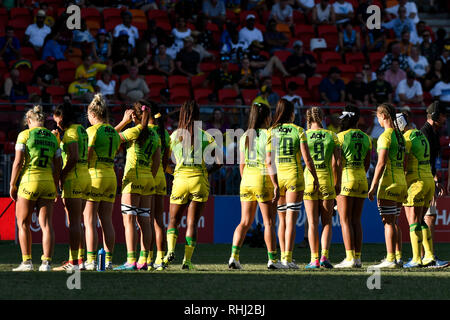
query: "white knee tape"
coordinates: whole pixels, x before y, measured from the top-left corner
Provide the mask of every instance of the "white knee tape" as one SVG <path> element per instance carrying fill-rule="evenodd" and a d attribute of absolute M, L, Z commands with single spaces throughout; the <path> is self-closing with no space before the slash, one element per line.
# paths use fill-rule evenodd
<path fill-rule="evenodd" d="M 285 204 L 277 206 L 277 210 L 280 212 L 286 212 L 287 208 L 287 206 L 288 205 Z"/>
<path fill-rule="evenodd" d="M 133 206 L 125 204 L 121 204 L 121 210 L 122 214 L 127 215 L 135 215 L 137 214 L 136 210 L 137 208 Z"/>
<path fill-rule="evenodd" d="M 293 211 L 296 212 L 300 211 L 301 207 L 303 203 L 304 202 L 298 202 L 296 203 L 287 203 L 287 210 Z"/>
<path fill-rule="evenodd" d="M 144 217 L 150 217 L 150 208 L 136 208 L 137 216 Z"/>
<path fill-rule="evenodd" d="M 397 213 L 397 207 L 395 206 L 382 206 L 378 207 L 381 216 L 382 215 L 396 215 Z"/>

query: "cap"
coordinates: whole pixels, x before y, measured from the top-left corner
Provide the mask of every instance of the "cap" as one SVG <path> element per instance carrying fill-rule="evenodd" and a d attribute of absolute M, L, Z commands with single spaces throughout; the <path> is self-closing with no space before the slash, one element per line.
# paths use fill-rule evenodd
<path fill-rule="evenodd" d="M 98 30 L 98 34 L 107 34 L 106 30 L 103 28 L 101 28 Z M 123 31 L 125 31 L 124 29 Z"/>
<path fill-rule="evenodd" d="M 251 46 L 258 47 L 258 48 L 262 48 L 264 47 L 261 42 L 257 41 L 259 40 L 254 40 L 251 42 Z"/>
<path fill-rule="evenodd" d="M 37 15 L 39 17 L 46 17 L 46 14 L 44 10 L 38 10 Z"/>
<path fill-rule="evenodd" d="M 303 46 L 303 42 L 300 40 L 296 40 L 293 44 L 294 49 L 296 47 L 301 47 Z"/>
<path fill-rule="evenodd" d="M 407 78 L 414 79 L 416 78 L 416 76 L 415 72 L 411 71 L 408 71 L 407 74 Z"/>
<path fill-rule="evenodd" d="M 247 14 L 246 20 L 255 19 L 256 19 L 255 15 L 251 14 L 249 14 L 248 16 Z"/>

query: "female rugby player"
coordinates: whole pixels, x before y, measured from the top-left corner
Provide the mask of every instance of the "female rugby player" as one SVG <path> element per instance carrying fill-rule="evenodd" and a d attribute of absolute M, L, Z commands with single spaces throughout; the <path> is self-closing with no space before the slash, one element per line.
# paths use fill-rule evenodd
<path fill-rule="evenodd" d="M 272 140 L 272 144 L 276 146 L 275 160 L 280 191 L 280 198 L 278 201 L 278 215 L 279 219 L 278 234 L 281 252 L 281 263 L 286 266 L 292 269 L 298 269 L 298 267 L 293 261 L 292 256 L 295 239 L 296 222 L 303 201 L 304 181 L 304 174 L 301 162 L 302 156 L 314 179 L 313 183 L 318 187 L 318 180 L 315 168 L 309 150 L 306 137 L 303 128 L 297 126 L 293 123 L 295 116 L 293 103 L 281 98 L 277 105 L 275 117 L 272 126 L 269 130 L 269 134 Z"/>
<path fill-rule="evenodd" d="M 36 206 L 39 217 L 39 222 L 42 232 L 42 238 L 43 254 L 41 258 L 42 263 L 38 271 L 51 271 L 50 264 L 54 249 L 54 234 L 52 222 L 53 208 L 61 167 L 61 154 L 57 139 L 48 129 L 44 128 L 45 117 L 41 106 L 35 106 L 27 112 L 25 118 L 28 128 L 19 134 L 16 144 L 15 158 L 12 169 L 10 185 L 10 196 L 16 203 L 16 216 L 19 235 L 19 239 L 22 255 L 22 263 L 12 271 L 33 271 L 31 251 L 32 237 L 30 226 L 33 212 Z"/>
<path fill-rule="evenodd" d="M 315 190 L 315 179 L 311 171 L 307 167 L 304 174 L 305 180 L 304 202 L 308 219 L 309 229 L 308 235 L 311 252 L 311 262 L 305 267 L 308 269 L 313 269 L 322 267 L 327 268 L 333 268 L 328 259 L 328 254 L 331 241 L 332 229 L 332 219 L 335 195 L 340 192 L 341 176 L 341 159 L 339 142 L 336 134 L 328 130 L 322 129 L 323 111 L 318 107 L 309 108 L 306 113 L 308 130 L 306 131 L 307 141 L 317 174 L 319 181 L 319 189 Z M 321 240 L 322 250 L 319 262 L 319 240 L 318 221 L 320 215 L 323 227 Z"/>
<path fill-rule="evenodd" d="M 346 258 L 340 263 L 334 266 L 337 268 L 344 268 L 361 267 L 362 231 L 361 218 L 364 202 L 367 196 L 368 188 L 366 173 L 370 165 L 370 160 L 372 145 L 370 137 L 358 128 L 358 123 L 360 116 L 359 109 L 353 106 L 346 106 L 341 116 L 341 122 L 342 132 L 338 133 L 338 137 L 342 152 L 343 166 L 341 188 L 340 193 L 337 197 L 337 203 L 343 237 L 346 253 Z"/>

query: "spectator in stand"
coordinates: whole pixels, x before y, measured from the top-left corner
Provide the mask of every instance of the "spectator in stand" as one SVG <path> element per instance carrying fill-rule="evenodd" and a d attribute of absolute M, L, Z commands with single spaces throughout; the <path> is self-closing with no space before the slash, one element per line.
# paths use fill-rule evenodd
<path fill-rule="evenodd" d="M 299 85 L 295 82 L 292 81 L 288 83 L 287 90 L 287 94 L 281 98 L 291 102 L 294 106 L 297 123 L 301 123 L 301 108 L 304 106 L 302 98 L 298 95 L 297 96 L 296 92 L 299 88 Z"/>
<path fill-rule="evenodd" d="M 428 92 L 429 91 L 440 81 L 441 81 L 443 73 L 443 65 L 442 61 L 438 59 L 439 60 L 435 60 L 431 67 L 430 71 L 426 74 L 424 84 L 424 90 Z"/>
<path fill-rule="evenodd" d="M 384 71 L 378 69 L 377 74 L 377 79 L 369 83 L 370 102 L 376 105 L 387 102 L 392 104 L 392 100 L 393 90 L 391 84 L 385 80 Z"/>
<path fill-rule="evenodd" d="M 96 84 L 96 77 L 98 72 L 102 72 L 106 70 L 108 67 L 106 64 L 94 63 L 92 56 L 86 54 L 82 57 L 82 61 L 83 61 L 81 65 L 77 67 L 75 74 L 75 78 L 77 79 L 82 78 L 86 78 L 89 83 L 93 86 Z"/>
<path fill-rule="evenodd" d="M 225 21 L 226 17 L 226 8 L 224 2 L 220 0 L 203 0 L 203 5 L 202 10 L 205 15 L 211 22 L 220 26 L 222 26 Z"/>
<path fill-rule="evenodd" d="M 232 73 L 229 69 L 229 64 L 230 58 L 227 56 L 223 56 L 220 58 L 221 62 L 219 68 L 215 70 L 210 73 L 205 84 L 208 88 L 208 83 L 213 83 L 214 92 L 217 96 L 219 89 L 229 88 L 233 88 L 236 92 L 240 92 L 237 83 L 237 79 L 236 75 Z"/>
<path fill-rule="evenodd" d="M 245 43 L 245 49 L 246 49 L 250 46 L 253 41 L 257 41 L 262 43 L 264 40 L 263 35 L 261 31 L 255 27 L 255 17 L 253 14 L 249 14 L 246 18 L 246 26 L 239 31 L 239 42 L 241 42 Z"/>
<path fill-rule="evenodd" d="M 410 53 L 411 48 L 413 45 L 410 41 L 410 32 L 406 30 L 405 29 L 402 33 L 400 43 L 401 49 L 401 53 L 407 56 L 411 54 Z"/>
<path fill-rule="evenodd" d="M 245 56 L 242 60 L 241 63 L 241 67 L 239 76 L 238 85 L 240 89 L 256 89 L 259 87 L 257 78 L 250 67 L 250 62 L 249 58 Z"/>
<path fill-rule="evenodd" d="M 356 10 L 356 18 L 358 23 L 362 30 L 371 30 L 366 28 L 366 24 L 368 19 L 371 15 L 367 12 L 367 8 L 372 5 L 373 0 L 359 0 L 359 4 Z"/>
<path fill-rule="evenodd" d="M 334 102 L 345 102 L 345 85 L 340 76 L 341 72 L 339 68 L 332 66 L 328 72 L 328 76 L 324 78 L 321 82 L 319 86 L 319 91 L 322 102 L 328 104 Z"/>
<path fill-rule="evenodd" d="M 415 31 L 411 33 L 411 42 L 415 44 L 419 44 L 423 43 L 424 39 L 424 33 L 426 32 L 430 33 L 430 37 L 425 40 L 432 44 L 432 39 L 431 34 L 432 30 L 431 28 L 427 26 L 425 21 L 419 21 L 416 26 L 416 30 Z"/>
<path fill-rule="evenodd" d="M 289 42 L 289 40 L 283 32 L 279 32 L 276 30 L 277 24 L 277 23 L 274 19 L 270 19 L 268 22 L 267 29 L 265 33 L 264 34 L 264 38 L 266 46 L 270 54 L 272 54 L 276 51 L 281 50 L 285 50 Z"/>
<path fill-rule="evenodd" d="M 2 59 L 8 65 L 10 61 L 16 60 L 20 58 L 21 54 L 20 53 L 20 42 L 18 38 L 14 34 L 14 28 L 10 26 L 5 26 L 5 36 L 0 37 L 0 60 Z"/>
<path fill-rule="evenodd" d="M 177 54 L 176 61 L 176 66 L 179 73 L 186 76 L 191 77 L 196 75 L 200 73 L 199 66 L 200 60 L 200 56 L 198 52 L 193 49 L 193 37 L 186 37 L 184 40 L 184 48 Z"/>
<path fill-rule="evenodd" d="M 315 4 L 314 0 L 293 0 L 294 3 L 300 12 L 302 12 L 305 16 L 306 17 L 311 13 L 313 9 Z"/>
<path fill-rule="evenodd" d="M 347 2 L 343 0 L 338 0 L 333 3 L 333 7 L 335 15 L 336 23 L 338 26 L 351 21 L 354 17 L 354 9 L 351 3 Z"/>
<path fill-rule="evenodd" d="M 139 70 L 139 74 L 144 75 L 154 74 L 154 66 L 153 62 L 152 51 L 150 50 L 150 46 L 147 40 L 141 40 L 136 43 L 134 59 L 132 64 L 137 66 Z"/>
<path fill-rule="evenodd" d="M 343 55 L 347 52 L 361 52 L 361 41 L 359 32 L 355 30 L 350 22 L 345 22 L 343 25 L 343 29 L 339 33 L 339 45 L 336 49 L 336 51 L 340 51 Z"/>
<path fill-rule="evenodd" d="M 388 22 L 384 23 L 382 23 L 383 27 L 387 28 L 388 29 L 393 29 L 394 32 L 397 39 L 400 39 L 403 31 L 408 30 L 406 31 L 412 32 L 416 29 L 415 28 L 413 21 L 407 17 L 407 11 L 405 7 L 399 7 L 398 12 L 398 17 Z"/>
<path fill-rule="evenodd" d="M 216 58 L 213 54 L 205 49 L 198 41 L 198 34 L 194 34 L 193 32 L 192 37 L 194 42 L 193 46 L 193 50 L 198 52 L 200 56 L 200 62 L 201 62 L 205 59 L 210 59 L 215 60 Z"/>
<path fill-rule="evenodd" d="M 174 60 L 175 60 L 178 53 L 183 47 L 178 47 L 177 43 L 175 41 L 175 37 L 171 34 L 167 36 L 166 40 L 161 42 L 162 44 L 163 42 L 166 46 L 166 54 L 171 58 Z"/>
<path fill-rule="evenodd" d="M 71 96 L 71 99 L 75 99 L 79 100 L 84 103 L 88 103 L 92 100 L 94 95 L 94 91 L 95 91 L 92 85 L 88 82 L 86 77 L 82 76 L 76 80 L 69 85 L 68 92 Z"/>
<path fill-rule="evenodd" d="M 86 52 L 87 51 L 92 52 L 90 51 L 95 51 L 95 40 L 87 26 L 85 19 L 81 19 L 81 29 L 79 30 L 74 30 L 73 33 L 73 46 L 78 48 L 82 48 L 82 50 Z"/>
<path fill-rule="evenodd" d="M 443 105 L 447 107 L 447 111 L 450 106 L 450 70 L 447 70 L 447 72 L 443 72 L 442 76 L 442 80 L 437 83 L 436 84 L 430 92 L 433 97 L 433 98 L 437 99 L 441 102 L 443 102 Z M 446 68 L 449 69 L 449 67 Z"/>
<path fill-rule="evenodd" d="M 418 12 L 417 7 L 414 1 L 400 0 L 399 0 L 397 5 L 393 6 L 389 8 L 386 8 L 386 12 L 393 15 L 393 16 L 398 17 L 399 9 L 400 7 L 404 7 L 406 11 L 406 17 L 407 17 L 412 20 L 415 25 L 419 22 Z"/>
<path fill-rule="evenodd" d="M 34 73 L 33 81 L 32 82 L 40 87 L 42 90 L 50 86 L 55 85 L 59 85 L 59 78 L 56 59 L 50 56 L 46 58 L 45 63 L 39 66 Z"/>
<path fill-rule="evenodd" d="M 377 77 L 375 72 L 373 72 L 371 67 L 370 64 L 367 63 L 363 65 L 362 73 L 363 77 L 363 82 L 367 84 L 376 79 Z"/>
<path fill-rule="evenodd" d="M 129 72 L 130 77 L 125 79 L 121 84 L 119 90 L 120 98 L 126 103 L 133 103 L 139 100 L 143 99 L 147 99 L 150 91 L 146 83 L 142 78 L 138 77 L 138 68 L 135 66 L 131 66 Z"/>
<path fill-rule="evenodd" d="M 369 92 L 367 84 L 363 80 L 363 73 L 359 72 L 355 74 L 354 79 L 348 83 L 346 87 L 347 101 L 357 106 L 367 106 L 369 103 Z"/>
<path fill-rule="evenodd" d="M 411 104 L 419 104 L 424 106 L 423 95 L 423 91 L 420 82 L 416 80 L 415 72 L 409 70 L 407 74 L 407 79 L 402 80 L 398 85 L 396 91 L 396 99 L 400 105 Z"/>
<path fill-rule="evenodd" d="M 386 70 L 385 73 L 385 80 L 390 83 L 394 91 L 395 91 L 400 81 L 406 79 L 406 72 L 401 69 L 399 63 L 400 62 L 396 59 L 392 60 L 392 61 L 390 69 Z M 380 70 L 384 70 L 381 67 Z"/>
<path fill-rule="evenodd" d="M 116 87 L 116 81 L 112 79 L 112 74 L 110 71 L 106 70 L 102 73 L 101 79 L 97 81 L 96 86 L 99 90 L 102 95 L 107 99 L 111 101 L 116 100 L 116 95 L 115 91 Z"/>
<path fill-rule="evenodd" d="M 395 41 L 390 44 L 391 50 L 390 48 L 390 53 L 387 53 L 383 58 L 381 62 L 380 69 L 385 70 L 385 71 L 391 67 L 391 64 L 394 59 L 398 61 L 399 63 L 400 68 L 405 71 L 409 68 L 407 56 L 401 53 L 401 46 L 399 41 Z"/>
<path fill-rule="evenodd" d="M 426 30 L 423 34 L 423 41 L 420 45 L 420 50 L 423 56 L 426 57 L 429 62 L 435 61 L 437 59 L 438 55 L 438 48 L 436 43 L 431 42 L 431 35 L 430 31 Z"/>
<path fill-rule="evenodd" d="M 161 44 L 158 49 L 158 53 L 154 58 L 154 66 L 156 71 L 165 76 L 172 76 L 175 69 L 175 65 L 173 59 L 166 54 L 166 46 L 163 44 Z"/>
<path fill-rule="evenodd" d="M 272 88 L 265 85 L 262 85 L 260 89 L 260 91 L 257 96 L 252 102 L 252 105 L 256 103 L 260 103 L 270 106 L 268 99 L 269 94 L 272 92 Z"/>
<path fill-rule="evenodd" d="M 175 43 L 178 48 L 183 48 L 184 42 L 182 41 L 188 37 L 191 37 L 191 29 L 187 27 L 186 21 L 183 17 L 179 17 L 177 21 L 177 23 L 176 27 L 172 30 L 172 34 L 175 38 Z"/>
<path fill-rule="evenodd" d="M 30 46 L 34 47 L 36 51 L 40 50 L 43 47 L 46 36 L 51 33 L 51 28 L 44 24 L 45 19 L 46 15 L 43 10 L 38 10 L 36 17 L 36 22 L 28 26 L 25 32 L 24 43 L 25 45 L 29 44 Z"/>
<path fill-rule="evenodd" d="M 219 108 L 215 108 L 210 118 L 206 123 L 205 130 L 212 129 L 216 129 L 220 130 L 223 134 L 225 134 L 227 129 L 231 128 L 225 118 L 223 109 Z"/>
<path fill-rule="evenodd" d="M 134 57 L 132 53 L 132 48 L 128 41 L 128 33 L 124 30 L 122 30 L 118 38 L 114 39 L 111 59 L 112 61 L 112 72 L 120 76 L 127 73 L 130 67 L 134 61 Z"/>
<path fill-rule="evenodd" d="M 272 7 L 270 15 L 270 18 L 275 20 L 277 24 L 280 24 L 289 26 L 289 28 L 293 28 L 293 10 L 291 6 L 289 5 L 288 0 L 279 0 L 281 1 L 275 3 Z"/>
<path fill-rule="evenodd" d="M 211 50 L 214 44 L 214 40 L 213 35 L 211 31 L 207 29 L 208 19 L 203 14 L 199 14 L 197 17 L 196 24 L 195 23 L 196 30 L 192 30 L 192 35 L 197 37 L 197 40 L 198 44 L 202 45 L 206 50 Z"/>
<path fill-rule="evenodd" d="M 317 3 L 314 7 L 312 13 L 312 20 L 314 25 L 324 25 L 322 24 L 334 25 L 336 19 L 334 10 L 333 6 L 329 4 L 329 0 L 320 0 L 320 3 Z"/>
<path fill-rule="evenodd" d="M 270 89 L 267 98 L 268 102 L 271 107 L 275 107 L 279 100 L 280 100 L 280 96 L 276 92 L 272 90 L 272 81 L 271 77 L 266 77 L 262 79 L 261 78 L 261 82 L 262 86 L 265 86 Z"/>
<path fill-rule="evenodd" d="M 424 56 L 420 55 L 420 48 L 416 45 L 412 46 L 410 55 L 408 58 L 409 69 L 415 73 L 416 77 L 423 79 L 427 72 L 428 73 L 430 68 L 427 60 Z"/>
<path fill-rule="evenodd" d="M 111 56 L 111 44 L 109 40 L 109 37 L 107 37 L 107 33 L 105 29 L 102 28 L 98 30 L 98 31 L 93 48 L 93 56 L 95 60 L 100 62 L 105 63 L 108 61 Z"/>
<path fill-rule="evenodd" d="M 220 52 L 221 55 L 226 55 L 230 56 L 231 60 L 229 60 L 233 63 L 239 63 L 241 60 L 247 47 L 247 45 L 244 41 L 240 41 L 238 32 L 234 30 L 228 30 L 228 29 L 223 33 L 229 32 L 229 39 L 228 37 L 224 37 L 226 40 L 223 45 Z"/>
<path fill-rule="evenodd" d="M 386 50 L 386 41 L 387 37 L 386 34 L 386 30 L 384 27 L 380 27 L 380 29 L 371 29 L 367 30 L 365 38 L 365 47 L 368 52 L 385 52 Z"/>
<path fill-rule="evenodd" d="M 259 78 L 272 76 L 275 67 L 285 76 L 289 76 L 289 75 L 279 58 L 273 55 L 269 60 L 264 56 L 260 54 L 261 49 L 262 51 L 263 45 L 256 40 L 251 43 L 249 50 L 249 54 L 250 64 L 253 71 Z"/>
<path fill-rule="evenodd" d="M 59 31 L 56 29 L 46 36 L 42 52 L 42 60 L 44 60 L 48 57 L 51 56 L 57 59 L 58 60 L 66 60 L 65 53 L 67 46 L 60 44 L 58 40 L 59 38 Z"/>
<path fill-rule="evenodd" d="M 115 38 L 120 36 L 123 30 L 127 33 L 128 37 L 128 41 L 132 48 L 134 48 L 137 40 L 139 39 L 139 34 L 138 29 L 134 26 L 131 25 L 132 19 L 132 14 L 128 11 L 123 11 L 121 14 L 122 20 L 122 24 L 117 25 L 114 29 L 114 30 L 113 34 Z"/>
<path fill-rule="evenodd" d="M 287 58 L 286 63 L 286 68 L 289 73 L 293 76 L 301 77 L 304 79 L 314 76 L 316 67 L 317 66 L 315 58 L 312 55 L 304 53 L 303 42 L 300 40 L 296 40 L 293 44 L 294 53 Z"/>
<path fill-rule="evenodd" d="M 10 77 L 5 79 L 4 86 L 4 97 L 14 103 L 16 100 L 24 100 L 28 99 L 28 95 L 27 86 L 24 82 L 20 81 L 20 73 L 18 69 L 13 69 L 10 73 Z"/>
<path fill-rule="evenodd" d="M 442 53 L 439 58 L 443 63 L 445 68 L 447 65 L 448 67 L 450 60 L 450 42 L 446 44 L 445 44 L 443 48 Z"/>

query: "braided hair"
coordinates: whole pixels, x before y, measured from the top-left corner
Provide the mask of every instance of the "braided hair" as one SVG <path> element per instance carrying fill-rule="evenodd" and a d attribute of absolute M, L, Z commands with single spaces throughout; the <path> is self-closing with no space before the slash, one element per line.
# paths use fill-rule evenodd
<path fill-rule="evenodd" d="M 311 107 L 311 108 L 307 110 L 306 114 L 307 128 L 310 129 L 312 123 L 317 123 L 322 129 L 322 122 L 324 115 L 324 114 L 323 110 L 319 107 Z"/>
<path fill-rule="evenodd" d="M 392 124 L 394 128 L 394 131 L 399 145 L 399 149 L 400 147 L 404 153 L 405 149 L 405 141 L 403 136 L 398 126 L 395 107 L 392 104 L 388 103 L 383 103 L 378 106 L 377 111 L 389 117 Z"/>

